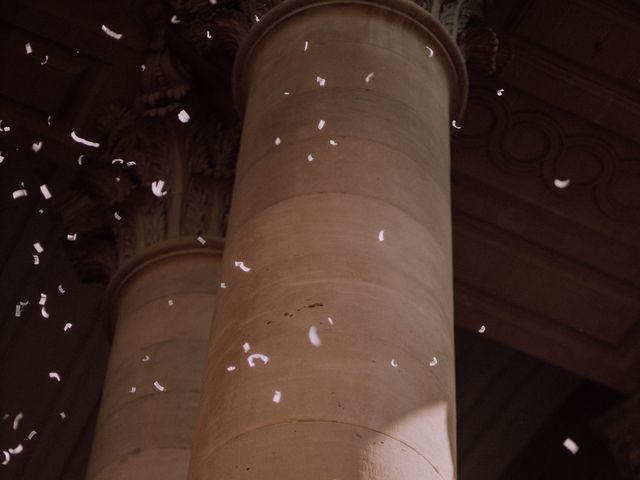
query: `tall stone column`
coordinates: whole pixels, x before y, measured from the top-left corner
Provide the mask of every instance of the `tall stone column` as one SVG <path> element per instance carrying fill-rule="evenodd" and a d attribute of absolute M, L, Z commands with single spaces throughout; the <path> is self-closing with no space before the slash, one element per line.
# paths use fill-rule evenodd
<path fill-rule="evenodd" d="M 456 477 L 449 138 L 452 121 L 460 117 L 466 97 L 466 75 L 461 53 L 446 29 L 425 9 L 403 0 L 293 0 L 276 6 L 253 26 L 236 59 L 234 84 L 238 108 L 244 111 L 244 122 L 221 275 L 228 288 L 218 296 L 208 355 L 200 411 L 189 474 L 190 480 L 259 480 L 451 479 Z"/>
<path fill-rule="evenodd" d="M 86 480 L 175 480 L 186 479 L 192 438 L 196 422 L 208 336 L 219 284 L 219 271 L 231 184 L 231 175 L 236 153 L 233 130 L 227 131 L 206 108 L 205 100 L 185 96 L 191 85 L 162 43 L 162 35 L 152 46 L 143 80 L 144 87 L 133 108 L 115 108 L 106 122 L 110 133 L 101 158 L 85 158 L 76 182 L 59 207 L 67 230 L 78 237 L 68 244 L 69 255 L 83 279 L 109 282 L 104 306 L 111 320 L 113 341 Z M 192 115 L 187 123 L 178 114 L 184 108 Z"/>

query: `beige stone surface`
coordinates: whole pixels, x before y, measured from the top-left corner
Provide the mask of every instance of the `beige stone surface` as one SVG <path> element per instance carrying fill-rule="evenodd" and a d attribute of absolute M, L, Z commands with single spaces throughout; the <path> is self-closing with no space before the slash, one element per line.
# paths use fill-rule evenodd
<path fill-rule="evenodd" d="M 265 16 L 242 49 L 236 64 L 236 93 L 246 110 L 221 278 L 228 286 L 218 299 L 205 372 L 203 396 L 190 469 L 190 480 L 279 479 L 455 479 L 455 416 L 449 160 L 450 109 L 464 104 L 464 92 L 455 91 L 464 72 L 454 70 L 457 49 L 443 40 L 442 28 L 417 6 L 402 2 L 327 3 L 286 2 Z M 266 355 L 267 363 L 248 364 L 254 354 Z M 322 344 L 312 345 L 314 327 Z M 435 55 L 430 59 L 424 46 L 431 45 Z M 235 262 L 251 269 L 244 272 Z M 322 87 L 315 77 L 326 79 Z"/>
<path fill-rule="evenodd" d="M 219 280 L 221 242 L 211 242 L 203 246 L 190 239 L 154 247 L 123 267 L 110 286 L 110 305 L 115 318 L 115 332 L 88 472 L 87 479 L 112 480 L 125 478 L 174 480 L 186 477 L 190 448 L 196 421 L 207 343 Z"/>

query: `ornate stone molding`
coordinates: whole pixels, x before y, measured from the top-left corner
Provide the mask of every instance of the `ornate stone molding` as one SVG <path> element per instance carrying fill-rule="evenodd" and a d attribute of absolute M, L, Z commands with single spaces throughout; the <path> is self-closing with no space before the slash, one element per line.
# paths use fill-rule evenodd
<path fill-rule="evenodd" d="M 484 148 L 488 157 L 496 167 L 508 173 L 536 175 L 542 179 L 550 191 L 566 199 L 573 198 L 580 199 L 591 198 L 602 214 L 616 221 L 640 224 L 640 201 L 636 193 L 640 190 L 640 158 L 623 158 L 618 155 L 613 145 L 603 136 L 595 136 L 590 132 L 567 133 L 555 119 L 541 111 L 533 111 L 528 109 L 512 110 L 504 97 L 497 96 L 495 91 L 478 88 L 471 91 L 465 121 L 465 128 L 456 133 L 455 144 L 462 148 Z M 570 180 L 567 188 L 558 188 L 556 180 Z"/>
<path fill-rule="evenodd" d="M 619 470 L 626 480 L 640 480 L 640 394 L 609 412 L 595 422 L 595 427 L 603 433 L 609 442 L 609 446 Z"/>

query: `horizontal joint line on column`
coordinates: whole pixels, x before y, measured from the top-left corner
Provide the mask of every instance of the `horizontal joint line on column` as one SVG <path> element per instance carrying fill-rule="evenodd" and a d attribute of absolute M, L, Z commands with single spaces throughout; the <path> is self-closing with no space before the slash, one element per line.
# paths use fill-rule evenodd
<path fill-rule="evenodd" d="M 360 428 L 389 438 L 407 447 L 424 460 L 432 467 L 438 476 L 444 480 L 442 475 L 432 462 L 412 446 L 401 440 L 389 434 L 367 426 L 347 422 L 343 422 L 335 420 L 309 419 L 296 419 L 292 420 L 277 422 L 256 427 L 238 434 L 224 442 L 215 449 L 208 455 L 204 458 L 210 457 L 217 450 L 241 437 L 258 430 L 271 427 L 289 424 L 304 423 L 326 423 L 350 426 Z"/>

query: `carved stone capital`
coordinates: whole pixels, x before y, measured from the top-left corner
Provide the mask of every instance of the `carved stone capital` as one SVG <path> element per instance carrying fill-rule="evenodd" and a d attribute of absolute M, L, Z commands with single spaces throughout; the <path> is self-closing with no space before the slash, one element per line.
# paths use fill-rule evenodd
<path fill-rule="evenodd" d="M 595 422 L 595 427 L 603 433 L 608 440 L 610 449 L 623 478 L 633 480 L 640 480 L 640 394 L 636 396 L 606 414 Z"/>

